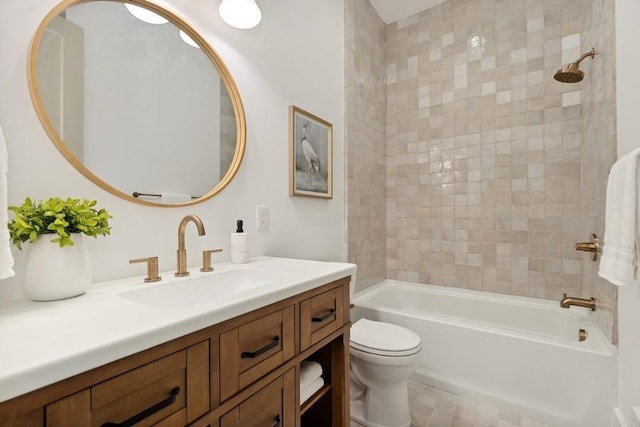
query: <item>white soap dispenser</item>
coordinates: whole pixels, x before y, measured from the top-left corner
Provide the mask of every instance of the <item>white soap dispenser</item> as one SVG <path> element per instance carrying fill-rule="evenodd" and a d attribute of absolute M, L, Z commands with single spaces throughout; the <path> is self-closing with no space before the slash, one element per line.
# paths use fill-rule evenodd
<path fill-rule="evenodd" d="M 231 233 L 230 243 L 231 261 L 233 263 L 247 263 L 249 258 L 248 234 L 243 231 L 243 220 L 237 220 L 237 228 L 235 233 Z"/>

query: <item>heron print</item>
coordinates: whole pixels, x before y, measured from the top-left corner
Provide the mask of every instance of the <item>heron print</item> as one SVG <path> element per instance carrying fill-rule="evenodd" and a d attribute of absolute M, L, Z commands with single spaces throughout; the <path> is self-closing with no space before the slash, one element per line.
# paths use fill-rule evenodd
<path fill-rule="evenodd" d="M 315 197 L 331 198 L 331 163 L 332 125 L 323 120 L 292 105 L 291 110 L 291 154 L 292 168 L 290 191 L 291 195 Z"/>
<path fill-rule="evenodd" d="M 312 185 L 311 177 L 313 172 L 320 174 L 321 168 L 321 163 L 319 158 L 306 136 L 306 130 L 309 123 L 305 123 L 302 128 L 303 135 L 301 139 L 301 143 L 303 154 L 309 167 L 308 168 L 307 173 L 309 177 L 308 187 L 311 189 Z"/>

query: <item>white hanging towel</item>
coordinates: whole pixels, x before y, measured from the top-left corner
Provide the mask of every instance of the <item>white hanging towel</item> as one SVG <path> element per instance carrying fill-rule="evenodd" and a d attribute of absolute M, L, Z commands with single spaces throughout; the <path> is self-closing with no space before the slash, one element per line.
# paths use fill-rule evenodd
<path fill-rule="evenodd" d="M 164 204 L 175 204 L 188 202 L 192 200 L 191 195 L 186 193 L 166 192 L 161 192 L 161 202 Z"/>
<path fill-rule="evenodd" d="M 5 140 L 2 132 L 2 128 L 0 125 L 0 279 L 5 279 L 15 275 L 13 268 L 14 264 L 14 260 L 12 255 L 10 237 L 7 225 L 8 221 L 7 199 L 8 191 L 7 177 L 8 171 L 8 154 Z"/>
<path fill-rule="evenodd" d="M 639 281 L 640 252 L 639 219 L 639 193 L 640 187 L 638 180 L 640 176 L 638 164 L 640 156 L 640 149 L 636 149 L 619 159 L 613 166 L 609 174 L 607 187 L 605 211 L 605 226 L 603 248 L 603 253 L 599 266 L 599 276 L 618 286 L 625 286 Z"/>

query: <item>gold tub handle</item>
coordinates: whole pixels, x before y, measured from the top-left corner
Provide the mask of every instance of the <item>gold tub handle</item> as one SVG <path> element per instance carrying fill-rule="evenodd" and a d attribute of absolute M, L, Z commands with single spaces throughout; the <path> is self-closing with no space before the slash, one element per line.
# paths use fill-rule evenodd
<path fill-rule="evenodd" d="M 588 252 L 592 253 L 592 260 L 597 262 L 597 257 L 601 247 L 600 246 L 599 240 L 596 234 L 591 234 L 591 240 L 588 242 L 579 242 L 575 244 L 575 250 L 580 251 Z"/>

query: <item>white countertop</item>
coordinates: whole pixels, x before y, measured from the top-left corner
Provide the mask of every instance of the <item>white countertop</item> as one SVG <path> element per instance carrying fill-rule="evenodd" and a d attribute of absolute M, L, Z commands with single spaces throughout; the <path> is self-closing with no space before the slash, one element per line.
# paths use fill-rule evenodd
<path fill-rule="evenodd" d="M 185 335 L 349 275 L 355 277 L 357 267 L 353 264 L 266 257 L 258 257 L 245 264 L 217 264 L 213 273 L 200 273 L 197 267 L 190 269 L 191 277 L 175 279 L 172 272 L 164 272 L 162 281 L 150 284 L 143 283 L 143 276 L 94 284 L 85 295 L 65 300 L 46 302 L 34 302 L 24 298 L 0 300 L 0 402 L 4 401 L 168 341 Z M 228 272 L 235 269 L 250 269 L 291 273 L 285 278 L 264 286 L 225 296 L 217 300 L 207 300 L 183 307 L 161 308 L 145 305 L 120 296 L 124 292 L 153 287 Z"/>

